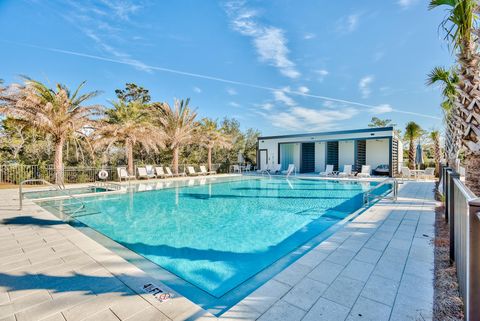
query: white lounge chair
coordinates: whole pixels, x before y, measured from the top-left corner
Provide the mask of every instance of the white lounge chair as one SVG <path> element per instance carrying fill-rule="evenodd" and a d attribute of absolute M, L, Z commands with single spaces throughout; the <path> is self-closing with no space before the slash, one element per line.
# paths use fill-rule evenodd
<path fill-rule="evenodd" d="M 188 175 L 191 176 L 197 176 L 201 174 L 201 173 L 196 172 L 193 166 L 189 166 L 187 167 Z"/>
<path fill-rule="evenodd" d="M 431 179 L 435 178 L 435 168 L 433 167 L 429 167 L 425 169 L 423 175 L 421 176 L 425 179 Z"/>
<path fill-rule="evenodd" d="M 338 177 L 348 177 L 352 176 L 352 165 L 345 165 L 344 164 L 343 171 L 338 173 Z"/>
<path fill-rule="evenodd" d="M 155 175 L 151 174 L 148 173 L 146 168 L 144 167 L 138 167 L 137 170 L 138 174 L 138 178 L 140 179 L 144 178 L 146 179 L 155 178 Z"/>
<path fill-rule="evenodd" d="M 261 168 L 257 170 L 257 173 L 266 173 L 270 171 L 271 169 L 271 168 L 270 164 L 266 164 L 264 168 L 263 169 Z M 235 170 L 235 166 L 234 164 L 234 168 Z"/>
<path fill-rule="evenodd" d="M 133 175 L 129 175 L 127 169 L 124 167 L 117 167 L 117 172 L 120 183 L 121 182 L 123 178 L 123 180 L 135 179 L 136 177 Z"/>
<path fill-rule="evenodd" d="M 270 174 L 277 174 L 281 173 L 281 164 L 275 164 L 270 167 Z"/>
<path fill-rule="evenodd" d="M 167 176 L 164 171 L 163 167 L 161 167 L 157 166 L 156 168 L 155 166 L 155 171 L 156 177 L 160 178 L 165 177 Z"/>
<path fill-rule="evenodd" d="M 241 169 L 239 165 L 233 165 L 233 173 L 239 173 L 239 174 L 241 173 Z"/>
<path fill-rule="evenodd" d="M 246 172 L 250 172 L 251 171 L 251 167 L 252 165 L 251 164 L 247 164 L 244 170 Z"/>
<path fill-rule="evenodd" d="M 371 173 L 370 175 L 371 170 L 371 166 L 369 165 L 362 165 L 361 172 L 357 174 L 357 177 L 365 177 L 363 178 L 371 177 Z"/>
<path fill-rule="evenodd" d="M 176 176 L 186 176 L 186 174 L 184 173 L 173 174 L 170 168 L 169 167 L 165 167 L 165 169 L 167 176 L 173 177 Z"/>
<path fill-rule="evenodd" d="M 402 180 L 407 179 L 415 178 L 414 177 L 414 175 L 408 167 L 402 167 L 401 170 Z"/>
<path fill-rule="evenodd" d="M 145 165 L 145 168 L 149 177 L 154 178 L 156 178 L 155 170 L 153 166 L 151 165 Z"/>
<path fill-rule="evenodd" d="M 216 171 L 208 171 L 204 165 L 202 165 L 201 164 L 200 169 L 201 174 L 206 175 L 212 174 L 216 174 Z"/>
<path fill-rule="evenodd" d="M 289 164 L 289 165 L 286 171 L 282 171 L 282 174 L 284 174 L 288 177 L 289 176 L 293 173 L 295 173 L 295 165 L 293 164 Z"/>
<path fill-rule="evenodd" d="M 334 165 L 326 165 L 326 168 L 324 172 L 320 172 L 319 175 L 322 176 L 331 176 L 335 175 L 334 169 Z"/>

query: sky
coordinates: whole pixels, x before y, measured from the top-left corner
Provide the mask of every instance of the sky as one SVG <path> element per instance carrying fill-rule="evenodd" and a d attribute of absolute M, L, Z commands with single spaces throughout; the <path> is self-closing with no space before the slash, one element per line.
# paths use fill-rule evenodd
<path fill-rule="evenodd" d="M 123 88 L 126 82 L 133 82 L 150 90 L 153 100 L 172 103 L 174 98 L 191 98 L 191 106 L 197 109 L 199 116 L 221 119 L 226 116 L 236 118 L 244 128 L 256 128 L 264 135 L 271 135 L 366 128 L 372 116 L 391 119 L 402 129 L 408 121 L 416 121 L 426 130 L 441 129 L 440 89 L 425 86 L 426 75 L 435 66 L 451 66 L 453 59 L 438 27 L 445 14 L 441 9 L 429 11 L 424 0 L 365 0 L 359 1 L 293 0 L 259 1 L 227 0 L 223 1 L 205 0 L 140 0 L 82 0 L 0 0 L 0 78 L 9 83 L 21 81 L 20 75 L 25 75 L 53 86 L 60 82 L 72 88 L 87 80 L 85 91 L 99 90 L 103 93 L 90 102 L 110 107 L 117 88 Z"/>

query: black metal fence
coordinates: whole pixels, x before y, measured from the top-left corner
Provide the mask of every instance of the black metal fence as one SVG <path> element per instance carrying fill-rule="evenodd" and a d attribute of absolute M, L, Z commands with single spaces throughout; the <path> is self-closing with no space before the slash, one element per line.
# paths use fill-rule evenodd
<path fill-rule="evenodd" d="M 442 166 L 441 176 L 439 189 L 443 192 L 445 204 L 445 220 L 449 223 L 450 237 L 450 260 L 456 267 L 460 293 L 464 302 L 466 321 L 480 321 L 480 199 L 469 190 L 460 179 L 460 175 L 451 168 L 446 166 Z"/>

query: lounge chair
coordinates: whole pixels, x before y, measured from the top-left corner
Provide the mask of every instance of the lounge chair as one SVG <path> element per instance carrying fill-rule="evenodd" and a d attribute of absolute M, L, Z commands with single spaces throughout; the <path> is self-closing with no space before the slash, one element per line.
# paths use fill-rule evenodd
<path fill-rule="evenodd" d="M 271 173 L 269 174 L 277 174 L 281 173 L 281 164 L 276 164 L 272 165 L 269 172 Z"/>
<path fill-rule="evenodd" d="M 191 176 L 197 176 L 202 174 L 197 172 L 196 172 L 193 166 L 189 166 L 187 167 L 188 175 Z"/>
<path fill-rule="evenodd" d="M 343 171 L 338 173 L 338 177 L 348 177 L 352 176 L 352 165 L 345 165 L 344 164 Z"/>
<path fill-rule="evenodd" d="M 286 171 L 282 171 L 282 174 L 284 174 L 288 177 L 289 176 L 293 173 L 295 173 L 295 165 L 293 164 L 289 164 L 288 169 Z"/>
<path fill-rule="evenodd" d="M 165 170 L 168 176 L 172 177 L 179 176 L 186 176 L 185 172 L 181 173 L 180 172 L 177 174 L 172 173 L 171 169 L 169 167 L 165 167 Z"/>
<path fill-rule="evenodd" d="M 435 178 L 435 168 L 433 167 L 429 167 L 425 169 L 423 175 L 421 176 L 425 179 L 431 179 Z"/>
<path fill-rule="evenodd" d="M 144 178 L 146 179 L 155 178 L 155 175 L 151 174 L 148 174 L 147 169 L 144 167 L 138 167 L 137 170 L 138 174 L 138 178 L 140 179 Z"/>
<path fill-rule="evenodd" d="M 216 171 L 207 171 L 206 167 L 203 164 L 202 166 L 201 164 L 200 169 L 201 174 L 206 175 L 212 174 L 216 174 Z"/>
<path fill-rule="evenodd" d="M 250 172 L 251 170 L 251 164 L 247 164 L 244 170 L 246 172 Z"/>
<path fill-rule="evenodd" d="M 326 165 L 326 168 L 324 172 L 320 172 L 319 175 L 322 176 L 331 176 L 335 175 L 334 169 L 334 165 Z"/>
<path fill-rule="evenodd" d="M 270 171 L 271 169 L 271 167 L 268 163 L 267 165 L 266 163 L 265 168 L 262 169 L 260 166 L 260 169 L 257 170 L 257 173 L 266 173 Z M 235 168 L 236 164 L 235 166 L 234 164 L 234 170 Z"/>
<path fill-rule="evenodd" d="M 156 178 L 156 176 L 154 168 L 152 165 L 145 165 L 145 168 L 149 177 Z"/>
<path fill-rule="evenodd" d="M 402 167 L 401 170 L 402 180 L 407 179 L 415 178 L 414 177 L 414 175 L 408 167 Z"/>
<path fill-rule="evenodd" d="M 239 174 L 241 173 L 241 169 L 239 165 L 233 165 L 233 173 L 239 173 Z"/>
<path fill-rule="evenodd" d="M 167 177 L 168 175 L 165 174 L 163 167 L 157 167 L 159 166 L 155 167 L 155 173 L 157 178 Z"/>
<path fill-rule="evenodd" d="M 129 175 L 127 169 L 124 167 L 117 167 L 117 172 L 120 183 L 121 182 L 123 178 L 123 180 L 135 179 L 136 177 L 133 175 Z"/>
<path fill-rule="evenodd" d="M 361 172 L 357 174 L 357 177 L 361 177 L 366 178 L 371 177 L 371 173 L 370 175 L 371 170 L 371 166 L 369 165 L 362 165 Z"/>

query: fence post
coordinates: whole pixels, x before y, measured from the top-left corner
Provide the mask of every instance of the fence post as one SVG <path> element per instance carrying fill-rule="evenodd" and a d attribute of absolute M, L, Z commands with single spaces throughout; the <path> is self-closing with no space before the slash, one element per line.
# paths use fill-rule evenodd
<path fill-rule="evenodd" d="M 480 197 L 469 201 L 469 263 L 467 269 L 467 298 L 468 302 L 465 303 L 467 308 L 466 315 L 467 313 L 466 320 L 473 321 L 480 321 L 480 245 Z"/>
<path fill-rule="evenodd" d="M 444 185 L 445 207 L 444 205 L 445 221 L 448 222 L 449 220 L 449 194 L 450 178 L 451 168 L 449 167 L 445 167 L 444 170 L 444 182 L 443 180 Z"/>
<path fill-rule="evenodd" d="M 448 177 L 449 177 L 448 192 L 448 215 L 450 242 L 450 261 L 452 264 L 455 260 L 455 203 L 454 194 L 455 184 L 454 180 L 460 178 L 459 174 L 455 172 L 450 171 Z"/>

